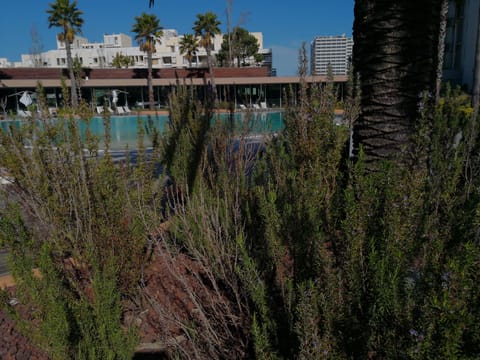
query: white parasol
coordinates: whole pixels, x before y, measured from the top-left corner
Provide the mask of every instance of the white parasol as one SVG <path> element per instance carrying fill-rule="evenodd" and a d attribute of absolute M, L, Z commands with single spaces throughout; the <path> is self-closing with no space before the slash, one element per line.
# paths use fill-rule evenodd
<path fill-rule="evenodd" d="M 116 104 L 118 101 L 118 97 L 117 90 L 113 90 L 112 93 L 112 101 L 115 106 L 116 106 Z"/>
<path fill-rule="evenodd" d="M 22 96 L 21 97 L 19 101 L 24 105 L 27 107 L 32 104 L 32 100 L 30 96 L 27 91 L 24 91 Z"/>

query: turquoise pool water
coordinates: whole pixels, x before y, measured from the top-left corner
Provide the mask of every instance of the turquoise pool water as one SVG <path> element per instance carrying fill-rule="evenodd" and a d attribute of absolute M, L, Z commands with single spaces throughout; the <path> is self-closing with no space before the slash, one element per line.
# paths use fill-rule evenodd
<path fill-rule="evenodd" d="M 160 115 L 156 116 L 112 116 L 110 119 L 110 127 L 111 149 L 124 149 L 127 145 L 131 148 L 137 147 L 138 123 L 139 118 L 145 131 L 145 143 L 147 146 L 151 145 L 148 135 L 153 132 L 153 127 L 163 133 L 167 127 L 169 119 L 167 115 Z M 257 135 L 259 134 L 277 132 L 283 128 L 282 112 L 261 112 L 250 114 L 251 118 L 249 119 L 247 113 L 234 113 L 234 125 L 237 133 L 241 133 L 241 129 L 247 129 L 249 134 Z M 90 120 L 88 126 L 84 121 L 78 124 L 83 135 L 88 127 L 93 134 L 101 139 L 100 147 L 103 147 L 103 142 L 105 130 L 103 118 L 99 117 L 95 117 Z M 9 120 L 0 122 L 0 128 L 6 132 L 10 126 L 19 126 L 27 120 Z M 212 119 L 212 123 L 218 119 L 220 121 L 229 121 L 229 114 L 218 114 Z"/>

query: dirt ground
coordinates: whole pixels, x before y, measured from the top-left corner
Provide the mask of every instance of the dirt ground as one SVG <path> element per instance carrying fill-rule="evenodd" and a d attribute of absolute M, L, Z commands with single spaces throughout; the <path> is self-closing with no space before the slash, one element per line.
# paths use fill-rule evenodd
<path fill-rule="evenodd" d="M 32 345 L 31 341 L 19 332 L 17 325 L 10 315 L 4 310 L 0 308 L 0 359 L 5 360 L 48 360 L 48 356 L 44 353 Z M 14 305 L 20 316 L 26 318 L 29 312 L 28 308 L 20 304 L 16 304 L 16 300 L 14 296 L 14 287 L 10 286 L 8 292 L 10 296 L 10 304 Z"/>
<path fill-rule="evenodd" d="M 141 339 L 134 359 L 169 358 L 179 354 L 182 358 L 187 354 L 196 358 L 225 358 L 224 351 L 228 351 L 232 358 L 242 357 L 244 332 L 245 328 L 238 308 L 236 308 L 222 290 L 216 289 L 210 278 L 200 264 L 185 254 L 171 252 L 157 246 L 151 261 L 145 270 L 139 289 L 139 296 L 136 301 L 125 303 L 124 322 L 126 326 L 135 326 Z M 17 331 L 15 323 L 5 311 L 0 311 L 0 359 L 49 359 L 46 355 L 34 348 L 30 341 Z M 0 287 L 8 286 L 12 298 L 14 298 L 13 280 L 10 276 L 0 277 Z M 205 342 L 209 342 L 210 336 L 216 339 L 206 353 L 199 350 Z M 25 313 L 25 306 L 19 304 L 14 306 L 21 313 Z M 194 336 L 188 326 L 196 328 Z M 214 333 L 223 334 L 215 338 Z M 227 324 L 229 329 L 221 328 Z"/>

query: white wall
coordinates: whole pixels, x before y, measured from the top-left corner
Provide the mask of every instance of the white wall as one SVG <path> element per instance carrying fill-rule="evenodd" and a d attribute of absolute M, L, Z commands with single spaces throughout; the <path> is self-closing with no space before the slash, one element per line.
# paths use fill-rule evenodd
<path fill-rule="evenodd" d="M 72 57 L 78 56 L 81 60 L 84 67 L 99 68 L 111 67 L 111 62 L 117 53 L 129 56 L 135 60 L 133 67 L 147 67 L 147 58 L 146 53 L 142 52 L 136 43 L 132 47 L 132 38 L 124 34 L 104 34 L 104 42 L 100 43 L 91 43 L 85 38 L 79 37 L 75 37 L 74 46 L 72 46 Z M 185 67 L 188 66 L 188 62 L 180 52 L 180 42 L 183 36 L 178 34 L 175 29 L 165 29 L 163 37 L 156 42 L 156 53 L 153 54 L 153 68 Z M 63 42 L 57 41 L 57 49 L 47 51 L 41 54 L 43 63 L 45 67 L 67 67 L 66 54 Z M 263 49 L 263 34 L 259 32 L 253 33 L 259 42 L 260 46 L 260 53 L 264 54 L 267 65 L 271 65 L 271 49 Z M 201 46 L 193 62 L 192 66 L 206 66 L 206 50 Z M 220 50 L 223 39 L 223 33 L 214 37 L 213 41 L 214 45 L 214 49 L 212 52 L 213 56 Z M 31 54 L 23 54 L 20 66 L 29 67 L 33 66 L 33 59 Z M 249 63 L 254 64 L 253 57 Z M 196 61 L 197 57 L 199 60 L 198 65 Z"/>

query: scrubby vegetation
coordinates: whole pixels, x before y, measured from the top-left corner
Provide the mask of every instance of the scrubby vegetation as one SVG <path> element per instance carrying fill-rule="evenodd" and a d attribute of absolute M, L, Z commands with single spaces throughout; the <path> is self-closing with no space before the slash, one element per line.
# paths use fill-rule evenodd
<path fill-rule="evenodd" d="M 458 91 L 447 90 L 441 103 L 434 108 L 425 97 L 409 163 L 383 162 L 375 172 L 366 171 L 361 155 L 355 163 L 348 156 L 349 128 L 333 124 L 333 112 L 337 99 L 334 84 L 308 86 L 302 81 L 296 102 L 290 102 L 285 113 L 285 130 L 276 137 L 265 137 L 259 151 L 251 151 L 244 133 L 232 132 L 231 124 L 211 123 L 213 104 L 200 105 L 191 90 L 180 86 L 170 99 L 170 129 L 163 135 L 156 133 L 152 153 L 146 153 L 140 126 L 137 162 L 114 163 L 108 152 L 99 152 L 97 139 L 80 137 L 77 121 L 88 121 L 91 115 L 85 106 L 80 108 L 81 120 L 76 120 L 66 107 L 59 122 L 41 121 L 0 133 L 0 165 L 16 180 L 2 189 L 0 244 L 10 249 L 12 270 L 18 284 L 17 297 L 33 308 L 31 321 L 22 321 L 22 329 L 53 358 L 130 359 L 140 339 L 134 322 L 125 322 L 126 307 L 154 305 L 160 324 L 175 321 L 181 329 L 183 342 L 167 342 L 172 335 L 165 331 L 166 356 L 184 358 L 305 358 L 477 358 L 480 354 L 480 292 L 477 285 L 480 273 L 479 220 L 480 213 L 478 131 L 476 122 Z M 143 271 L 155 257 L 177 258 L 189 258 L 182 271 L 172 265 L 168 274 L 178 282 L 191 307 L 189 317 L 181 318 L 170 307 L 157 304 L 155 295 L 145 291 Z M 359 107 L 352 84 L 344 104 L 346 120 L 354 121 Z M 306 69 L 305 54 L 301 55 L 301 71 Z M 32 268 L 38 268 L 41 275 L 35 277 Z M 156 171 L 160 163 L 165 172 Z"/>

